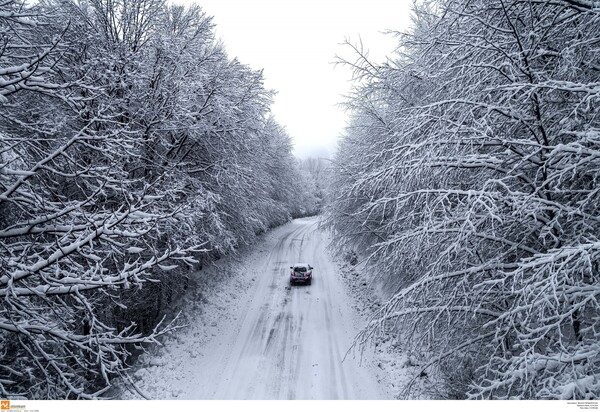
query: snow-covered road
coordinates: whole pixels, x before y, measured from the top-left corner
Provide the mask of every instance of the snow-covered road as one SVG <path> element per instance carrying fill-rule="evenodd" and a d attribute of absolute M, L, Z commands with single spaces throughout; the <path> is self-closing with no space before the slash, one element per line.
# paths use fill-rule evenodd
<path fill-rule="evenodd" d="M 362 322 L 354 309 L 338 274 L 337 266 L 331 259 L 326 249 L 328 241 L 325 234 L 319 230 L 316 217 L 296 220 L 272 232 L 262 245 L 256 245 L 263 253 L 253 253 L 240 265 L 249 271 L 244 278 L 252 285 L 236 296 L 227 309 L 230 314 L 210 339 L 197 348 L 168 352 L 148 376 L 159 386 L 161 378 L 168 380 L 173 371 L 173 356 L 187 358 L 178 360 L 176 397 L 180 399 L 384 399 L 389 397 L 380 387 L 369 360 L 359 361 L 359 354 L 344 356 Z M 315 267 L 313 285 L 289 286 L 289 266 L 298 261 L 305 261 Z M 179 339 L 180 345 L 197 345 L 192 339 Z M 202 356 L 188 356 L 198 350 Z"/>

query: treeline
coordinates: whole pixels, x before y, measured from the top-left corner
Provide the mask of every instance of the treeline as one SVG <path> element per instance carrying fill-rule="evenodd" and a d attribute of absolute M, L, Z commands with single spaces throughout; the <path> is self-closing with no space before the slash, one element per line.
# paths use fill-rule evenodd
<path fill-rule="evenodd" d="M 198 7 L 167 6 L 162 0 L 43 0 L 39 2 L 0 1 L 0 392 L 1 398 L 95 398 L 106 392 L 115 376 L 124 376 L 131 347 L 155 340 L 175 325 L 156 325 L 174 299 L 188 287 L 190 270 L 254 240 L 256 235 L 293 218 L 316 212 L 314 187 L 300 172 L 298 163 L 291 153 L 291 139 L 269 114 L 272 92 L 264 88 L 262 74 L 229 57 L 215 38 L 212 20 Z"/>
<path fill-rule="evenodd" d="M 395 331 L 403 349 L 421 359 L 421 369 L 402 395 L 410 397 L 410 388 L 419 378 L 434 384 L 432 396 L 441 398 L 546 399 L 597 399 L 600 388 L 600 2 L 592 0 L 439 0 L 417 2 L 410 31 L 397 34 L 398 48 L 384 65 L 370 63 L 357 46 L 357 60 L 346 62 L 354 67 L 356 79 L 353 95 L 347 102 L 353 118 L 337 153 L 329 209 L 329 224 L 337 233 L 339 247 L 359 250 L 389 293 L 389 299 L 358 339 L 360 343 L 384 328 Z"/>

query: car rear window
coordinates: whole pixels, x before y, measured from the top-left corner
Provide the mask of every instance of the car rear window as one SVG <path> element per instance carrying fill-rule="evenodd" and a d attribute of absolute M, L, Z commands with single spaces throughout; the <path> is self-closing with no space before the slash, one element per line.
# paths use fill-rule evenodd
<path fill-rule="evenodd" d="M 306 272 L 306 268 L 304 267 L 295 267 L 294 270 L 295 272 L 299 272 L 302 273 Z"/>

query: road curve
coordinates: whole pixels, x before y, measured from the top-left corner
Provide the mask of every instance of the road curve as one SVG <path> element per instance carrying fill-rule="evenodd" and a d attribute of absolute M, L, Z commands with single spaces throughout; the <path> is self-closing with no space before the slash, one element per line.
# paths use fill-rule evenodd
<path fill-rule="evenodd" d="M 319 229 L 316 217 L 296 220 L 276 231 L 277 239 L 267 258 L 248 270 L 255 270 L 255 280 L 245 297 L 236 302 L 238 315 L 220 336 L 216 337 L 203 348 L 204 357 L 194 364 L 194 378 L 184 383 L 180 398 L 197 399 L 379 399 L 387 397 L 381 391 L 374 375 L 365 362 L 361 365 L 357 355 L 344 357 L 360 325 L 337 271 L 326 250 L 327 236 Z M 289 286 L 289 266 L 297 261 L 308 262 L 315 268 L 312 285 Z"/>

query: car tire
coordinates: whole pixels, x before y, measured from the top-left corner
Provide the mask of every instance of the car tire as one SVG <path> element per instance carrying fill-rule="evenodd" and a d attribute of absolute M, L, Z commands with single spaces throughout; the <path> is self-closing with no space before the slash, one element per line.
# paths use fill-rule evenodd
<path fill-rule="evenodd" d="M 311 285 L 312 281 L 312 279 L 309 279 L 307 283 L 309 285 Z"/>

